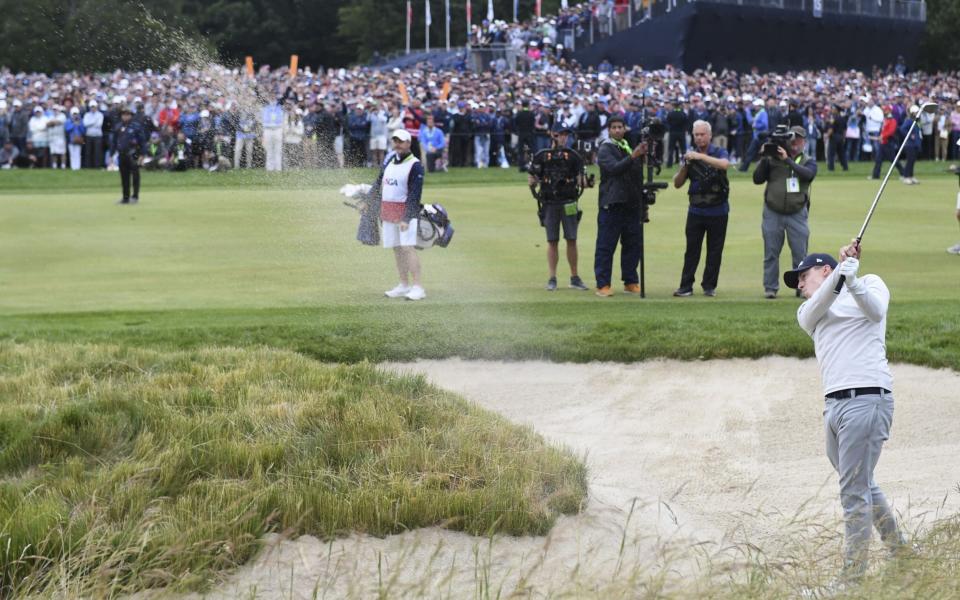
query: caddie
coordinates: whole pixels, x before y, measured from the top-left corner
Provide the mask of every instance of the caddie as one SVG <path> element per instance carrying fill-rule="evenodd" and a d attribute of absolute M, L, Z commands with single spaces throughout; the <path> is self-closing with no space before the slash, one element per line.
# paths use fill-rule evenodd
<path fill-rule="evenodd" d="M 840 264 L 829 254 L 809 254 L 794 269 L 784 273 L 783 280 L 788 287 L 798 289 L 805 299 L 796 312 L 799 325 L 813 340 L 820 371 L 825 402 L 824 417 L 827 456 L 838 474 L 845 527 L 844 567 L 836 586 L 842 588 L 859 581 L 865 572 L 872 527 L 876 528 L 893 557 L 905 548 L 904 539 L 886 498 L 874 479 L 874 473 L 884 442 L 889 438 L 894 408 L 892 377 L 886 357 L 885 333 L 890 292 L 878 275 L 859 275 L 860 245 L 855 241 L 840 250 Z M 833 292 L 841 275 L 846 279 L 838 295 Z"/>
<path fill-rule="evenodd" d="M 417 241 L 418 218 L 421 208 L 420 204 L 424 177 L 423 165 L 411 151 L 412 137 L 406 129 L 396 129 L 391 136 L 394 152 L 383 165 L 379 176 L 370 193 L 375 203 L 379 199 L 382 226 L 381 235 L 383 247 L 393 249 L 400 283 L 384 293 L 388 298 L 405 298 L 409 300 L 421 300 L 427 296 L 421 282 L 421 265 L 415 248 Z"/>

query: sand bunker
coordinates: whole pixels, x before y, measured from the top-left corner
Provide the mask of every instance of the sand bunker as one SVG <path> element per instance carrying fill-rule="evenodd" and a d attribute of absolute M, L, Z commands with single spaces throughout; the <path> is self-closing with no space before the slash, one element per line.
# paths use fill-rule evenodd
<path fill-rule="evenodd" d="M 815 361 L 775 358 L 699 362 L 655 361 L 633 364 L 559 364 L 540 362 L 511 363 L 450 360 L 387 366 L 398 371 L 424 373 L 432 382 L 524 425 L 586 457 L 590 475 L 590 502 L 582 514 L 560 519 L 548 537 L 494 537 L 492 541 L 432 527 L 382 539 L 356 536 L 326 544 L 310 536 L 278 542 L 204 598 L 306 598 L 375 597 L 378 589 L 388 589 L 390 597 L 475 597 L 488 589 L 493 597 L 525 590 L 535 598 L 555 594 L 560 590 L 587 590 L 639 569 L 657 571 L 672 552 L 681 559 L 670 561 L 670 571 L 696 572 L 707 557 L 723 555 L 724 549 L 747 541 L 773 553 L 788 543 L 797 513 L 835 527 L 839 514 L 836 479 L 824 454 L 818 370 Z M 960 509 L 956 457 L 960 455 L 959 373 L 904 365 L 894 365 L 896 409 L 893 430 L 877 470 L 877 478 L 910 530 Z"/>

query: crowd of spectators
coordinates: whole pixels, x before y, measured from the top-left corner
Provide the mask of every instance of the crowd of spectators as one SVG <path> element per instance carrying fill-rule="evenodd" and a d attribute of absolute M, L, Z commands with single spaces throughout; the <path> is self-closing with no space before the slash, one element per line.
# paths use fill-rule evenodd
<path fill-rule="evenodd" d="M 927 74 L 891 68 L 868 73 L 834 70 L 771 73 L 697 70 L 688 74 L 674 69 L 583 69 L 572 63 L 556 69 L 529 72 L 382 70 L 361 68 L 314 71 L 263 68 L 252 77 L 242 71 L 212 65 L 200 70 L 175 66 L 162 72 L 28 74 L 0 71 L 0 165 L 43 168 L 115 168 L 112 133 L 121 107 L 130 106 L 148 141 L 143 151 L 146 169 L 217 169 L 265 166 L 274 169 L 376 165 L 384 157 L 390 130 L 407 128 L 430 168 L 516 166 L 529 152 L 549 146 L 550 132 L 559 123 L 573 128 L 576 142 L 590 160 L 591 148 L 606 135 L 605 122 L 613 114 L 623 115 L 633 133 L 655 116 L 668 125 L 667 164 L 685 150 L 693 120 L 710 121 L 716 141 L 742 163 L 760 137 L 780 123 L 805 126 L 810 153 L 844 162 L 871 159 L 876 149 L 874 137 L 887 113 L 902 123 L 912 105 L 931 100 L 940 103 L 939 115 L 921 116 L 921 159 L 956 159 L 960 134 L 960 73 Z"/>
<path fill-rule="evenodd" d="M 481 23 L 472 25 L 469 40 L 472 54 L 478 63 L 497 72 L 517 70 L 555 71 L 564 69 L 571 63 L 572 54 L 578 43 L 591 43 L 596 39 L 606 37 L 629 27 L 629 0 L 592 0 L 561 8 L 557 14 L 547 17 L 535 17 L 525 21 L 511 22 L 499 19 L 483 19 Z"/>

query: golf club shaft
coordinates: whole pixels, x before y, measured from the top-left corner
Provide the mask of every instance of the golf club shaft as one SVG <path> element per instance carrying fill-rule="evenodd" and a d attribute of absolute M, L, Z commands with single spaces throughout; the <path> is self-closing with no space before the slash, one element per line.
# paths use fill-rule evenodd
<path fill-rule="evenodd" d="M 872 204 L 867 214 L 864 222 L 856 238 L 856 243 L 858 246 L 874 213 L 880 198 L 894 169 L 896 168 L 899 159 L 914 129 L 917 125 L 919 119 L 914 119 L 889 168 L 884 178 Z M 834 289 L 834 294 L 839 294 L 845 281 L 845 276 L 841 275 Z M 879 143 L 876 151 L 881 151 Z"/>

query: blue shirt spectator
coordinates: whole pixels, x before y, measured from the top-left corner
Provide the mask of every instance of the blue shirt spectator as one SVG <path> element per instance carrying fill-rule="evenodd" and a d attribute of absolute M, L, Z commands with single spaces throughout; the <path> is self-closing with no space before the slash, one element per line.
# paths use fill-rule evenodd
<path fill-rule="evenodd" d="M 487 135 L 491 133 L 493 122 L 492 116 L 484 111 L 480 110 L 471 114 L 471 122 L 473 133 L 477 135 Z"/>
<path fill-rule="evenodd" d="M 183 131 L 187 138 L 191 140 L 197 136 L 198 129 L 200 118 L 199 112 L 194 108 L 190 108 L 188 111 L 181 115 L 180 122 L 181 131 Z"/>
<path fill-rule="evenodd" d="M 358 140 L 364 140 L 369 137 L 370 125 L 370 120 L 367 114 L 361 110 L 356 110 L 349 113 L 347 120 L 348 133 L 351 139 Z"/>
<path fill-rule="evenodd" d="M 284 116 L 282 107 L 276 103 L 271 103 L 264 107 L 261 112 L 261 115 L 263 127 L 269 129 L 282 127 Z"/>
<path fill-rule="evenodd" d="M 763 137 L 769 129 L 769 124 L 767 112 L 764 108 L 761 108 L 753 118 L 753 135 L 754 139 L 759 139 Z"/>
<path fill-rule="evenodd" d="M 420 127 L 419 139 L 421 146 L 429 151 L 429 147 L 433 148 L 432 152 L 437 152 L 441 150 L 445 147 L 445 137 L 443 131 L 437 127 L 430 128 L 425 124 Z"/>

